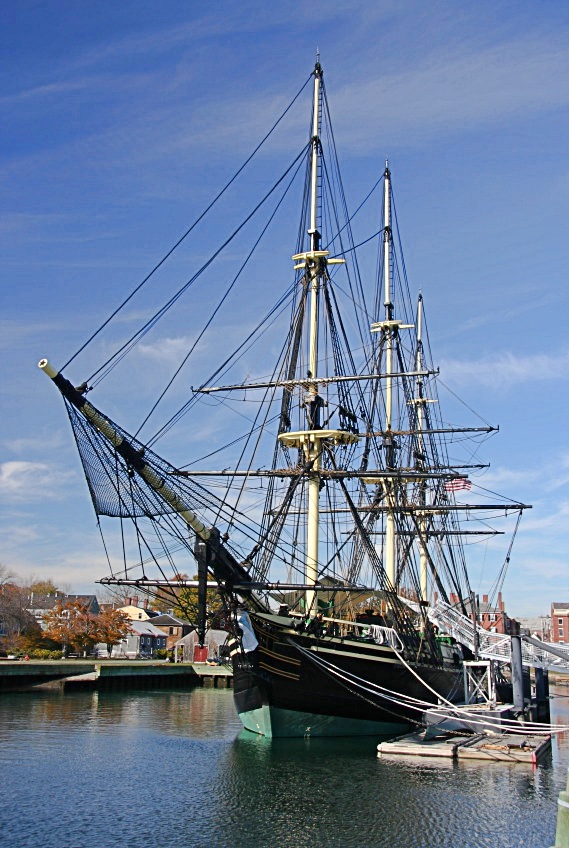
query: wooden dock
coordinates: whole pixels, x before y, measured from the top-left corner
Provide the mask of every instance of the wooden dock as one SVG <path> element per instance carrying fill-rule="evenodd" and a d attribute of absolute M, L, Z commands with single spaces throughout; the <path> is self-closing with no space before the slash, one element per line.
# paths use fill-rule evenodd
<path fill-rule="evenodd" d="M 465 736 L 450 733 L 434 736 L 425 731 L 415 733 L 410 733 L 382 743 L 377 746 L 378 756 L 392 758 L 409 757 L 442 758 L 454 760 L 478 760 L 537 764 L 551 748 L 551 736 L 518 735 L 504 732 L 499 734 L 478 733 Z"/>

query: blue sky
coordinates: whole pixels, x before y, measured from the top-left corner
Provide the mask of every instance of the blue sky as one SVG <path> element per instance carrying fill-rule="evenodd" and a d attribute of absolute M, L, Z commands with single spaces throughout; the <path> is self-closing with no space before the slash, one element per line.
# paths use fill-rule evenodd
<path fill-rule="evenodd" d="M 46 355 L 58 366 L 67 360 L 175 241 L 242 162 L 309 75 L 319 48 L 345 179 L 354 185 L 354 202 L 390 161 L 411 286 L 425 292 L 434 355 L 450 388 L 501 431 L 483 451 L 491 465 L 483 486 L 533 505 L 518 534 L 503 592 L 511 615 L 543 614 L 553 600 L 568 600 L 569 449 L 567 445 L 569 208 L 569 6 L 563 2 L 295 2 L 106 2 L 7 0 L 0 5 L 1 93 L 1 298 L 0 563 L 24 576 L 50 577 L 71 591 L 91 591 L 106 569 L 92 510 L 61 401 L 35 363 Z M 145 349 L 148 382 L 154 390 L 179 345 L 184 329 L 173 323 Z M 306 139 L 306 112 L 294 113 L 275 145 L 288 162 Z M 72 366 L 71 379 L 80 383 L 117 337 L 98 343 Z M 108 392 L 92 400 L 124 423 L 125 390 L 111 381 Z M 129 419 L 151 393 L 134 379 L 126 399 Z M 275 245 L 274 261 L 284 259 L 286 275 L 292 244 Z M 487 580 L 498 566 L 489 548 Z M 204 229 L 203 244 L 214 243 L 215 233 Z M 175 262 L 200 258 L 195 249 Z"/>

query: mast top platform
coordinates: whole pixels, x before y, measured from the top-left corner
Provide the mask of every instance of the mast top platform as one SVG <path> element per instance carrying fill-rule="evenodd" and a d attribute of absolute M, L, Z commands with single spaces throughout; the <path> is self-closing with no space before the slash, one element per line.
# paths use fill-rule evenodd
<path fill-rule="evenodd" d="M 327 441 L 336 444 L 353 444 L 360 440 L 360 435 L 342 430 L 320 429 L 283 433 L 279 434 L 278 438 L 286 447 L 292 447 L 301 448 L 311 444 L 317 444 Z"/>

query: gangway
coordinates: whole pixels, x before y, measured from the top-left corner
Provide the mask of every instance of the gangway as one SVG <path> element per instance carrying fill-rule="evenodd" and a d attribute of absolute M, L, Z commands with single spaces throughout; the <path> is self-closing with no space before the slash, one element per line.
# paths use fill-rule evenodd
<path fill-rule="evenodd" d="M 429 619 L 441 632 L 450 635 L 459 643 L 466 646 L 474 653 L 478 653 L 479 657 L 509 663 L 511 658 L 511 636 L 490 632 L 479 626 L 475 628 L 472 620 L 447 603 L 439 600 L 429 611 Z M 569 651 L 529 636 L 521 636 L 522 648 L 522 661 L 524 665 L 569 675 Z"/>

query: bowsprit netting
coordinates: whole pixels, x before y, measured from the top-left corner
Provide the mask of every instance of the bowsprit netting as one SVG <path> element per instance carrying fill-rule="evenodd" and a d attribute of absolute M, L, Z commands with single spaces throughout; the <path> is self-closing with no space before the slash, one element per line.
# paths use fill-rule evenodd
<path fill-rule="evenodd" d="M 66 406 L 94 507 L 97 515 L 123 518 L 154 517 L 175 513 L 173 507 L 150 487 L 145 485 L 125 458 L 120 455 L 106 437 L 71 404 L 66 399 Z M 196 513 L 205 524 L 212 520 L 212 514 L 223 514 L 225 506 L 222 501 L 195 481 L 176 476 L 176 468 L 160 457 L 106 416 L 103 416 L 120 438 L 127 442 L 144 461 L 190 509 Z"/>

